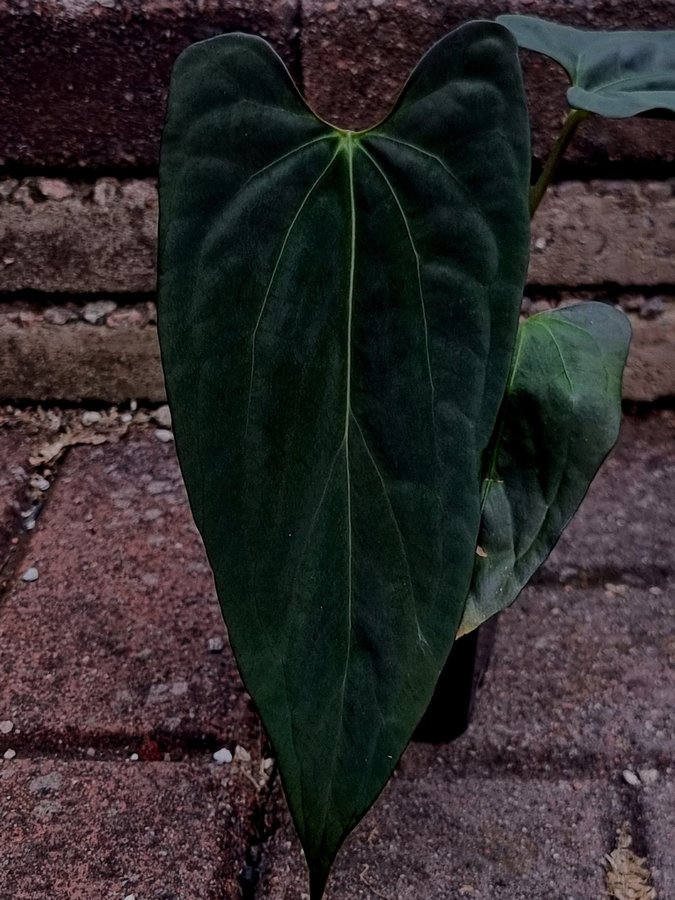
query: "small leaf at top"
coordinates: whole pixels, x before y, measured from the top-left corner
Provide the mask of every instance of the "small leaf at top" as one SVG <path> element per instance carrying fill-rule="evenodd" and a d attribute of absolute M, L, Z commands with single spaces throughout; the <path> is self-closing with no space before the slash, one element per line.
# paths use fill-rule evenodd
<path fill-rule="evenodd" d="M 177 447 L 193 513 L 206 545 L 234 652 L 273 745 L 291 811 L 310 866 L 312 899 L 320 897 L 336 850 L 383 787 L 424 711 L 453 642 L 470 582 L 480 515 L 481 466 L 506 386 L 528 258 L 529 129 L 516 43 L 507 30 L 491 22 L 470 23 L 442 39 L 418 64 L 388 119 L 363 133 L 342 132 L 317 118 L 299 96 L 279 57 L 259 38 L 230 34 L 194 45 L 179 58 L 172 79 L 160 170 L 159 331 Z"/>
<path fill-rule="evenodd" d="M 675 111 L 675 31 L 599 31 L 579 29 L 529 16 L 501 15 L 496 20 L 513 32 L 520 47 L 542 53 L 557 61 L 566 70 L 572 84 L 566 95 L 571 107 L 592 112 L 610 118 L 625 118 L 642 114 L 654 117 L 670 117 Z"/>
<path fill-rule="evenodd" d="M 630 327 L 626 315 L 604 303 L 588 302 L 536 315 L 521 323 L 507 392 L 489 457 L 483 493 L 483 512 L 472 584 L 458 636 L 473 630 L 489 617 L 510 605 L 551 550 L 582 500 L 600 464 L 617 439 L 621 413 L 621 379 L 630 340 Z"/>

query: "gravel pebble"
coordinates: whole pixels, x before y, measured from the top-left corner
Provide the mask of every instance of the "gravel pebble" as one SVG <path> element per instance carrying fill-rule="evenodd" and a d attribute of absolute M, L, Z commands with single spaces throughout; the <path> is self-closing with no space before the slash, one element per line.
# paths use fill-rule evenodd
<path fill-rule="evenodd" d="M 163 443 L 168 443 L 173 441 L 173 434 L 170 430 L 166 429 L 156 429 L 155 434 L 157 440 Z"/>
<path fill-rule="evenodd" d="M 81 421 L 83 425 L 88 426 L 94 425 L 100 421 L 102 417 L 100 412 L 90 410 L 84 412 L 81 417 Z"/>
<path fill-rule="evenodd" d="M 62 307 L 50 307 L 45 310 L 43 317 L 44 321 L 49 324 L 62 326 L 73 320 L 77 319 L 77 314 L 72 310 Z"/>
<path fill-rule="evenodd" d="M 638 787 L 641 786 L 641 781 L 639 777 L 630 769 L 625 769 L 622 774 L 625 782 L 634 787 Z"/>
<path fill-rule="evenodd" d="M 170 429 L 172 422 L 169 406 L 165 404 L 160 407 L 151 414 L 154 421 L 164 429 Z"/>
<path fill-rule="evenodd" d="M 112 301 L 98 301 L 85 304 L 82 314 L 84 320 L 91 324 L 97 324 L 103 321 L 108 314 L 116 310 L 117 304 Z"/>
<path fill-rule="evenodd" d="M 222 748 L 213 753 L 213 758 L 216 763 L 220 765 L 224 764 L 228 764 L 232 762 L 233 758 L 232 754 L 228 748 Z"/>
<path fill-rule="evenodd" d="M 0 721 L 0 734 L 8 734 L 12 731 L 14 727 L 14 723 L 9 720 Z"/>
<path fill-rule="evenodd" d="M 251 756 L 250 752 L 243 747 L 239 745 L 235 747 L 234 757 L 237 761 L 244 762 L 251 762 Z"/>
<path fill-rule="evenodd" d="M 3 757 L 6 760 L 11 760 L 15 758 L 16 756 L 16 751 L 10 748 L 11 749 L 8 749 L 4 752 Z"/>
<path fill-rule="evenodd" d="M 647 768 L 641 768 L 637 770 L 640 780 L 644 785 L 648 786 L 654 784 L 658 779 L 659 772 L 655 769 Z"/>
<path fill-rule="evenodd" d="M 213 637 L 208 639 L 207 646 L 209 652 L 214 653 L 219 653 L 223 651 L 224 647 L 224 640 L 220 637 Z"/>
<path fill-rule="evenodd" d="M 21 580 L 28 583 L 37 581 L 39 577 L 39 573 L 36 567 L 30 567 L 21 575 Z"/>

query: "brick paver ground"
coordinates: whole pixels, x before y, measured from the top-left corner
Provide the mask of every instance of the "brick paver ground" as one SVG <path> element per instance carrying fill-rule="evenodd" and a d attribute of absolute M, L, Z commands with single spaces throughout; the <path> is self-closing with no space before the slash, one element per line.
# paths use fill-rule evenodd
<path fill-rule="evenodd" d="M 277 784 L 270 793 L 261 773 L 262 736 L 229 650 L 200 541 L 191 523 L 171 444 L 159 443 L 152 431 L 135 431 L 122 444 L 74 448 L 60 468 L 35 531 L 24 539 L 10 584 L 0 599 L 0 723 L 13 723 L 0 734 L 0 898 L 85 900 L 241 898 L 261 900 L 301 900 L 306 889 L 302 861 Z M 616 829 L 628 821 L 637 853 L 646 857 L 660 900 L 675 895 L 673 861 L 675 746 L 675 540 L 675 416 L 666 412 L 626 421 L 622 441 L 557 550 L 515 607 L 501 616 L 493 656 L 468 733 L 449 746 L 411 745 L 390 785 L 340 855 L 329 899 L 388 897 L 392 900 L 520 900 L 585 900 L 604 896 L 604 855 L 615 847 Z M 11 509 L 30 439 L 0 426 L 0 509 Z M 215 765 L 213 749 L 243 747 L 234 763 Z M 39 570 L 38 581 L 23 583 L 19 575 L 32 565 Z M 219 653 L 208 649 L 213 638 L 224 642 Z"/>

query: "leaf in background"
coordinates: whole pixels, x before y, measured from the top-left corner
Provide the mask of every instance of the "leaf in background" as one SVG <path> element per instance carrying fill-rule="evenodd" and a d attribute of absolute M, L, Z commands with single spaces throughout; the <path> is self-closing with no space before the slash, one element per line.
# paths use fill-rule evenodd
<path fill-rule="evenodd" d="M 477 556 L 471 589 L 458 636 L 473 630 L 489 617 L 511 604 L 553 547 L 582 500 L 596 472 L 617 439 L 621 414 L 621 379 L 630 340 L 630 327 L 626 315 L 604 303 L 588 302 L 533 316 L 520 325 L 513 365 L 484 488 L 484 506 L 479 541 L 481 555 Z"/>
<path fill-rule="evenodd" d="M 604 31 L 583 30 L 529 16 L 501 15 L 495 20 L 511 30 L 521 47 L 547 55 L 561 64 L 573 83 L 566 95 L 571 107 L 592 112 L 610 118 L 624 118 L 642 114 L 658 117 L 675 113 L 675 31 Z"/>
<path fill-rule="evenodd" d="M 508 375 L 528 257 L 529 128 L 515 41 L 503 27 L 485 21 L 461 27 L 434 46 L 414 71 L 390 117 L 369 131 L 350 134 L 324 124 L 304 104 L 281 61 L 262 39 L 230 34 L 192 46 L 181 56 L 174 70 L 161 158 L 159 329 L 178 452 L 194 515 L 209 555 L 234 652 L 276 752 L 287 797 L 310 867 L 313 898 L 320 897 L 337 848 L 379 794 L 420 718 L 451 647 L 469 587 L 480 516 L 480 466 L 495 423 Z"/>

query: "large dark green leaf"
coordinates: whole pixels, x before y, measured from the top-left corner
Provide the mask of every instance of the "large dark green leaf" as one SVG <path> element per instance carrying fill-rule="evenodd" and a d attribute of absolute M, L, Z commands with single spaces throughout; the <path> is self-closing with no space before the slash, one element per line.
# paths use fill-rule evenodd
<path fill-rule="evenodd" d="M 508 377 L 528 254 L 529 131 L 515 40 L 494 22 L 469 23 L 437 43 L 416 68 L 389 118 L 367 132 L 347 133 L 321 122 L 304 104 L 279 58 L 258 38 L 231 34 L 192 46 L 180 57 L 173 75 L 161 162 L 159 329 L 177 446 L 193 512 L 208 553 L 235 654 L 275 749 L 287 797 L 310 867 L 313 897 L 319 897 L 338 846 L 380 792 L 425 708 L 452 643 L 470 583 L 480 516 L 480 470 Z"/>
<path fill-rule="evenodd" d="M 511 30 L 521 47 L 547 55 L 561 64 L 569 76 L 572 84 L 566 96 L 571 107 L 589 111 L 610 118 L 624 118 L 642 114 L 662 115 L 675 113 L 675 31 L 604 31 L 583 30 L 527 16 L 501 15 L 496 20 Z"/>
<path fill-rule="evenodd" d="M 467 633 L 512 602 L 548 554 L 579 505 L 603 459 L 617 440 L 621 411 L 621 378 L 630 339 L 630 326 L 624 313 L 602 303 L 590 302 L 534 316 L 520 325 L 509 384 L 494 442 L 484 488 L 483 511 L 474 576 L 459 634 Z"/>

